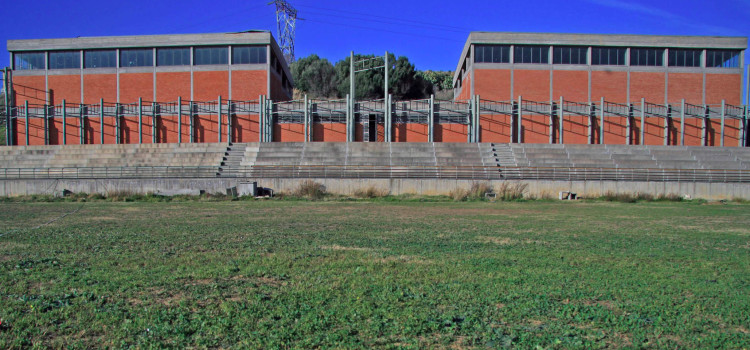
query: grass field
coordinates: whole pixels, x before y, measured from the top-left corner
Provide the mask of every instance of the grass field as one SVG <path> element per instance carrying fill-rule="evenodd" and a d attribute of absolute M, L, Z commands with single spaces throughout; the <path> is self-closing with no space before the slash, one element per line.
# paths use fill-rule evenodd
<path fill-rule="evenodd" d="M 695 203 L 527 202 L 501 203 L 473 202 L 452 203 L 389 202 L 377 201 L 269 201 L 138 203 L 0 203 L 0 348 L 186 347 L 329 348 L 750 348 L 750 204 Z"/>

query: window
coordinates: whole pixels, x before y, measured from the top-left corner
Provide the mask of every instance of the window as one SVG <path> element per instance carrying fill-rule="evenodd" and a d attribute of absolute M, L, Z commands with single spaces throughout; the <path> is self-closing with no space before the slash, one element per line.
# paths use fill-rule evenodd
<path fill-rule="evenodd" d="M 194 51 L 194 65 L 207 65 L 228 64 L 228 47 L 196 47 Z"/>
<path fill-rule="evenodd" d="M 601 47 L 593 47 L 592 50 L 591 65 L 625 65 L 625 60 L 626 48 Z"/>
<path fill-rule="evenodd" d="M 510 45 L 475 45 L 475 63 L 510 63 Z"/>
<path fill-rule="evenodd" d="M 88 50 L 84 52 L 84 68 L 97 68 L 112 67 L 116 67 L 116 50 Z"/>
<path fill-rule="evenodd" d="M 588 49 L 587 47 L 565 46 L 554 46 L 553 49 L 553 64 L 587 64 L 587 55 Z"/>
<path fill-rule="evenodd" d="M 153 49 L 121 49 L 120 52 L 120 67 L 148 67 L 153 66 Z"/>
<path fill-rule="evenodd" d="M 669 49 L 668 58 L 668 65 L 675 67 L 701 67 L 701 58 L 702 50 L 696 49 Z"/>
<path fill-rule="evenodd" d="M 549 46 L 520 46 L 516 45 L 514 49 L 514 63 L 524 63 L 543 64 L 547 64 L 549 61 Z"/>
<path fill-rule="evenodd" d="M 19 70 L 30 70 L 45 69 L 45 55 L 42 51 L 38 53 L 18 53 L 14 54 L 15 61 L 14 65 L 14 69 Z"/>
<path fill-rule="evenodd" d="M 740 68 L 740 62 L 741 50 L 706 50 L 706 67 L 717 68 Z"/>
<path fill-rule="evenodd" d="M 80 51 L 53 51 L 49 53 L 49 69 L 80 69 Z"/>
<path fill-rule="evenodd" d="M 663 66 L 664 49 L 646 48 L 631 48 L 630 53 L 630 66 Z"/>
<path fill-rule="evenodd" d="M 234 46 L 232 49 L 232 64 L 266 64 L 266 46 Z"/>
<path fill-rule="evenodd" d="M 157 48 L 157 66 L 169 66 L 190 65 L 190 48 Z"/>

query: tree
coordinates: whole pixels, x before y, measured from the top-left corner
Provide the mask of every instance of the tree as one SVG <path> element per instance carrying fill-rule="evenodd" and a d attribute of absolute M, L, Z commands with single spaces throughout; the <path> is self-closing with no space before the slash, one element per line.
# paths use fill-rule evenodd
<path fill-rule="evenodd" d="M 432 86 L 417 74 L 414 65 L 409 62 L 408 58 L 402 56 L 396 59 L 394 55 L 389 54 L 389 63 L 391 66 L 389 73 L 389 89 L 395 100 L 426 98 L 432 93 Z M 356 73 L 355 77 L 356 97 L 361 100 L 383 98 L 384 94 L 384 73 L 382 69 L 376 69 Z M 339 97 L 343 97 L 350 93 L 350 58 L 346 58 L 336 63 L 335 68 Z M 354 60 L 358 61 L 376 56 L 372 55 L 355 55 Z"/>
<path fill-rule="evenodd" d="M 336 89 L 336 75 L 333 65 L 326 59 L 322 59 L 318 56 L 314 54 L 293 62 L 290 66 L 291 73 L 297 89 L 313 98 L 327 98 L 337 96 Z"/>

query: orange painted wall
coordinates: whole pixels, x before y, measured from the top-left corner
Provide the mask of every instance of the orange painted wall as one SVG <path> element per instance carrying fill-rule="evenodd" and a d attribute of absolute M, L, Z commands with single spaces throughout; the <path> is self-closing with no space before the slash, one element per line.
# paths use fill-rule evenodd
<path fill-rule="evenodd" d="M 563 122 L 563 142 L 566 144 L 589 144 L 588 131 L 588 117 L 584 116 L 570 115 L 564 115 Z"/>
<path fill-rule="evenodd" d="M 631 92 L 630 96 L 632 102 L 640 101 L 641 98 L 645 98 L 647 102 L 659 104 L 664 103 L 665 81 L 665 73 L 647 72 L 631 72 Z"/>
<path fill-rule="evenodd" d="M 317 142 L 346 142 L 346 123 L 314 123 L 313 126 L 313 140 Z"/>
<path fill-rule="evenodd" d="M 513 82 L 514 84 L 514 94 L 513 99 L 516 100 L 521 95 L 523 99 L 535 101 L 548 101 L 550 94 L 550 70 L 515 70 Z"/>
<path fill-rule="evenodd" d="M 275 124 L 273 132 L 273 142 L 304 142 L 304 124 Z"/>
<path fill-rule="evenodd" d="M 668 78 L 668 86 L 669 88 L 668 95 L 670 103 L 676 103 L 681 101 L 681 99 L 685 99 L 687 103 L 696 104 L 703 104 L 703 98 L 702 94 L 703 88 L 703 74 L 685 73 L 669 73 Z"/>
<path fill-rule="evenodd" d="M 560 70 L 553 72 L 553 99 L 558 101 L 561 96 L 568 101 L 588 101 L 588 72 L 584 71 L 564 71 Z"/>
<path fill-rule="evenodd" d="M 92 104 L 99 103 L 101 98 L 105 101 L 117 101 L 117 78 L 116 74 L 89 74 L 83 76 L 84 104 Z"/>
<path fill-rule="evenodd" d="M 737 74 L 706 74 L 706 104 L 720 104 L 723 98 L 727 104 L 736 105 L 742 105 L 739 91 L 741 91 L 742 81 L 742 76 Z"/>
<path fill-rule="evenodd" d="M 462 87 L 460 93 L 454 98 L 457 100 L 469 100 L 471 97 L 471 77 L 468 72 L 462 81 Z"/>
<path fill-rule="evenodd" d="M 483 99 L 499 101 L 506 101 L 511 99 L 510 87 L 511 75 L 510 70 L 484 69 L 476 69 L 474 71 L 475 83 L 474 81 L 475 94 L 478 94 Z M 460 99 L 468 99 L 471 97 L 467 95 Z"/>
<path fill-rule="evenodd" d="M 153 73 L 128 73 L 126 74 L 120 74 L 120 102 L 126 104 L 133 103 L 137 103 L 139 98 L 141 98 L 145 101 L 153 101 Z M 189 80 L 188 82 L 188 90 L 189 88 Z M 189 96 L 189 89 L 188 91 L 188 98 Z"/>
<path fill-rule="evenodd" d="M 179 97 L 186 101 L 190 100 L 190 72 L 156 72 L 156 99 L 160 102 L 164 102 L 177 101 Z M 121 81 L 121 83 L 121 89 L 123 86 Z"/>
<path fill-rule="evenodd" d="M 266 82 L 267 75 L 267 71 L 263 70 L 255 70 L 251 71 L 232 71 L 232 100 L 257 100 L 260 95 L 267 95 L 267 86 Z M 273 99 L 276 100 L 275 96 Z"/>
<path fill-rule="evenodd" d="M 259 115 L 235 115 L 233 118 L 233 123 L 232 125 L 233 133 L 232 137 L 234 142 L 259 142 L 260 128 L 259 119 Z M 183 142 L 189 138 L 183 136 Z M 184 126 L 183 129 L 189 131 L 189 127 L 187 130 Z"/>
<path fill-rule="evenodd" d="M 434 138 L 434 142 L 458 143 L 463 143 L 467 142 L 467 137 L 468 133 L 467 126 L 462 124 L 435 124 L 434 128 L 435 133 Z M 481 130 L 480 133 L 481 136 Z"/>
<path fill-rule="evenodd" d="M 429 128 L 427 124 L 407 123 L 402 123 L 400 124 L 394 124 L 393 128 L 394 132 L 394 142 L 428 142 L 428 134 Z"/>
<path fill-rule="evenodd" d="M 628 131 L 627 126 L 627 118 L 623 117 L 615 117 L 609 116 L 605 117 L 604 130 L 604 143 L 609 144 L 622 145 L 627 144 L 627 135 Z"/>
<path fill-rule="evenodd" d="M 68 103 L 76 104 L 81 103 L 81 75 L 50 75 L 48 78 L 49 89 L 51 90 L 52 104 L 61 104 L 63 99 Z"/>
<path fill-rule="evenodd" d="M 592 71 L 591 78 L 591 99 L 595 102 L 601 100 L 601 97 L 605 97 L 608 102 L 627 103 L 627 72 L 601 71 Z M 662 101 L 663 99 L 663 80 L 662 82 Z M 582 101 L 587 101 L 587 99 L 583 99 Z"/>
<path fill-rule="evenodd" d="M 205 71 L 201 72 L 194 72 L 193 80 L 194 82 L 194 101 L 213 101 L 218 99 L 220 94 L 224 100 L 228 98 L 228 71 Z"/>
<path fill-rule="evenodd" d="M 522 120 L 522 143 L 549 143 L 549 134 L 550 130 L 549 125 L 549 117 L 540 115 L 523 115 Z"/>
<path fill-rule="evenodd" d="M 511 142 L 511 129 L 510 117 L 505 115 L 482 115 L 480 119 L 480 138 L 481 142 L 507 143 Z"/>
<path fill-rule="evenodd" d="M 23 105 L 26 100 L 31 104 L 45 104 L 47 97 L 47 93 L 45 83 L 45 76 L 14 76 L 13 80 L 16 99 L 15 105 L 19 106 Z"/>

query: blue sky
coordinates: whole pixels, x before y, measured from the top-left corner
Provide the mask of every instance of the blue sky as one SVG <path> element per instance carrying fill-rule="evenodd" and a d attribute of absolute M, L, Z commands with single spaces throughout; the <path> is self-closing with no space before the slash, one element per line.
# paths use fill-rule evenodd
<path fill-rule="evenodd" d="M 469 31 L 500 31 L 634 34 L 750 36 L 750 0 L 682 1 L 671 0 L 661 1 L 592 0 L 568 1 L 536 0 L 512 1 L 448 1 L 442 0 L 420 1 L 351 1 L 289 0 L 304 20 L 297 21 L 296 56 L 301 57 L 315 53 L 334 62 L 347 56 L 349 52 L 382 54 L 387 51 L 406 56 L 421 70 L 454 70 Z M 9 62 L 6 46 L 7 39 L 62 38 L 66 37 L 221 32 L 231 32 L 252 29 L 272 30 L 276 37 L 276 24 L 273 6 L 266 5 L 270 0 L 253 1 L 221 0 L 212 1 L 134 0 L 120 2 L 82 0 L 72 1 L 7 1 L 3 7 L 4 16 L 0 24 L 0 37 L 5 54 L 0 56 L 0 66 L 7 66 Z"/>

